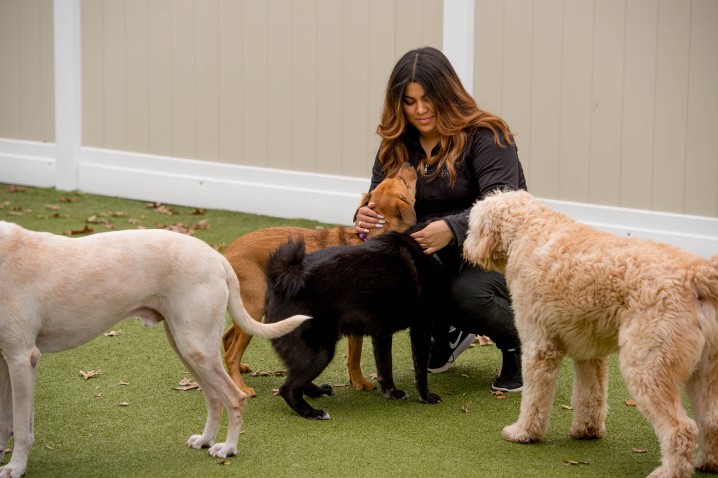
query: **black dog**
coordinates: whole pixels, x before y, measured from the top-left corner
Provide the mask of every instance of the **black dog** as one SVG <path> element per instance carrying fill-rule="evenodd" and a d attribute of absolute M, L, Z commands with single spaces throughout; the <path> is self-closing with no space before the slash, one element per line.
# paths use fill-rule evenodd
<path fill-rule="evenodd" d="M 440 397 L 428 391 L 427 371 L 432 329 L 440 315 L 439 307 L 447 302 L 448 290 L 442 266 L 436 258 L 426 254 L 408 234 L 386 233 L 359 245 L 334 247 L 306 254 L 303 241 L 290 242 L 279 247 L 271 257 L 266 270 L 268 289 L 266 297 L 265 322 L 275 322 L 290 315 L 301 313 L 314 317 L 292 332 L 272 341 L 272 345 L 288 369 L 288 376 L 278 391 L 292 409 L 304 417 L 314 419 L 330 419 L 325 411 L 312 408 L 302 396 L 332 395 L 332 387 L 326 384 L 319 386 L 312 383 L 332 360 L 338 339 L 344 335 L 368 335 L 372 337 L 379 384 L 384 396 L 391 399 L 407 399 L 408 393 L 395 388 L 392 372 L 392 333 L 409 327 L 412 347 L 416 388 L 421 402 L 434 404 L 441 401 Z"/>

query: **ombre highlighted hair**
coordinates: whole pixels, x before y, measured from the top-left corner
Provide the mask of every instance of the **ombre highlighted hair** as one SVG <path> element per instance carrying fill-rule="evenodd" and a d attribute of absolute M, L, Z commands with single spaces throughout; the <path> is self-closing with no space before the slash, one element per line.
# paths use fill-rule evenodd
<path fill-rule="evenodd" d="M 453 184 L 456 178 L 455 163 L 461 156 L 469 140 L 468 127 L 484 127 L 491 131 L 495 142 L 503 147 L 514 142 L 508 126 L 501 118 L 480 109 L 474 100 L 464 88 L 452 65 L 443 53 L 433 47 L 422 47 L 408 52 L 397 62 L 389 78 L 380 124 L 377 128 L 377 133 L 382 139 L 378 155 L 386 177 L 395 174 L 404 162 L 408 161 L 408 153 L 402 138 L 408 125 L 403 110 L 404 93 L 408 84 L 414 82 L 422 86 L 428 100 L 433 106 L 438 132 L 440 137 L 437 154 L 422 161 L 418 171 L 423 175 L 424 167 L 438 163 L 434 176 L 438 176 L 445 163 Z"/>

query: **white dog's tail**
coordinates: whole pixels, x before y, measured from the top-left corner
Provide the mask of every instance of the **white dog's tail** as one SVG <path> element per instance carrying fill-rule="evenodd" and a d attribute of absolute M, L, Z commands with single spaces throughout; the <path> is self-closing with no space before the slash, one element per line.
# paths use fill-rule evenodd
<path fill-rule="evenodd" d="M 718 303 L 718 254 L 712 257 L 711 261 L 699 267 L 696 272 L 696 290 L 701 297 L 708 299 L 715 303 Z"/>
<path fill-rule="evenodd" d="M 248 334 L 270 339 L 276 338 L 284 335 L 292 331 L 311 317 L 304 315 L 295 315 L 274 323 L 266 324 L 253 319 L 246 309 L 241 298 L 239 281 L 229 262 L 225 259 L 223 262 L 225 268 L 229 293 L 228 308 L 234 322 L 239 327 Z"/>

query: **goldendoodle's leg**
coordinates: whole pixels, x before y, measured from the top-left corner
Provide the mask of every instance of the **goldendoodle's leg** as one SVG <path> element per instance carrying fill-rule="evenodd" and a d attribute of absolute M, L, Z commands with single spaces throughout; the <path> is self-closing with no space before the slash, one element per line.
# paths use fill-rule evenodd
<path fill-rule="evenodd" d="M 528 443 L 537 441 L 544 435 L 548 427 L 550 416 L 560 364 L 564 355 L 561 351 L 549 344 L 523 343 L 522 348 L 522 361 L 523 387 L 519 418 L 517 422 L 504 428 L 502 434 L 506 440 L 519 443 Z"/>
<path fill-rule="evenodd" d="M 716 399 L 718 395 L 718 352 L 706 351 L 703 358 L 696 371 L 687 384 L 687 392 L 691 402 L 693 412 L 699 429 L 698 442 L 698 454 L 695 465 L 698 470 L 706 472 L 718 473 L 718 403 Z"/>
<path fill-rule="evenodd" d="M 572 399 L 573 415 L 573 421 L 570 436 L 579 439 L 592 439 L 602 437 L 605 433 L 605 422 L 607 411 L 607 405 L 608 357 L 603 357 L 591 360 L 574 360 L 574 378 Z"/>
<path fill-rule="evenodd" d="M 681 403 L 680 386 L 688 381 L 703 349 L 703 338 L 695 327 L 672 327 L 670 331 L 663 330 L 660 334 L 644 327 L 640 330 L 624 332 L 618 342 L 628 345 L 621 348 L 619 355 L 621 370 L 628 389 L 634 398 L 639 409 L 653 426 L 660 445 L 662 460 L 662 464 L 650 474 L 648 478 L 671 477 L 679 478 L 692 476 L 693 472 L 697 433 L 696 423 L 688 416 Z M 664 313 L 662 319 L 664 329 L 669 323 L 689 324 L 690 320 L 671 320 L 670 313 Z M 642 317 L 640 323 L 645 325 L 645 321 Z M 669 337 L 670 343 L 665 342 Z"/>

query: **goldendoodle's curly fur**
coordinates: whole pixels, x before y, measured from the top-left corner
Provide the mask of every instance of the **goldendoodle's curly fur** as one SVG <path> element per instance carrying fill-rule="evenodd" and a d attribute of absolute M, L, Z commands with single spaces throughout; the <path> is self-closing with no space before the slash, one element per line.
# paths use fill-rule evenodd
<path fill-rule="evenodd" d="M 538 441 L 547 430 L 560 361 L 567 355 L 574 360 L 572 436 L 583 440 L 604 436 L 607 407 L 607 355 L 617 350 L 622 376 L 640 411 L 652 423 L 660 444 L 662 463 L 649 477 L 689 477 L 696 469 L 718 473 L 718 254 L 710 261 L 674 247 L 636 238 L 620 237 L 583 225 L 553 210 L 525 191 L 498 192 L 475 204 L 470 214 L 469 233 L 463 249 L 466 259 L 484 268 L 504 273 L 511 293 L 518 331 L 521 339 L 524 388 L 518 421 L 502 430 L 505 440 L 523 443 Z M 696 421 L 690 418 L 681 404 L 681 388 L 685 385 Z"/>

